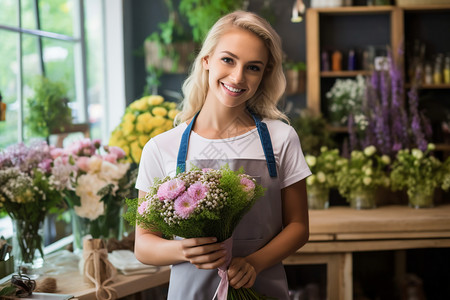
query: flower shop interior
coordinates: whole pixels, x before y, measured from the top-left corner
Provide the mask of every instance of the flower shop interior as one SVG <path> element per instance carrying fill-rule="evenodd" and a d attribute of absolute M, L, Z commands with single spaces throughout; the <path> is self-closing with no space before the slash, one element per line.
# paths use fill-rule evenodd
<path fill-rule="evenodd" d="M 122 219 L 127 207 L 125 199 L 137 198 L 135 181 L 143 146 L 151 138 L 170 129 L 183 98 L 181 88 L 198 47 L 211 25 L 224 13 L 239 9 L 256 12 L 270 22 L 282 39 L 284 56 L 283 65 L 287 86 L 279 105 L 297 132 L 312 175 L 307 178 L 310 236 L 306 245 L 283 261 L 288 280 L 291 299 L 420 300 L 450 299 L 450 38 L 450 1 L 446 0 L 151 0 L 1 0 L 0 8 L 0 296 L 26 295 L 43 299 L 166 299 L 170 268 L 143 265 L 134 258 L 134 227 Z"/>

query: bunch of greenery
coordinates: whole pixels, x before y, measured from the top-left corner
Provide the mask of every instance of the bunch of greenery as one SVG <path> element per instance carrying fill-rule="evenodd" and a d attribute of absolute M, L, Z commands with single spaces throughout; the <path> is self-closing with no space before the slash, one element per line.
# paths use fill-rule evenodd
<path fill-rule="evenodd" d="M 346 159 L 341 157 L 338 149 L 329 149 L 326 147 L 321 147 L 319 156 L 309 155 L 305 156 L 306 161 L 312 173 L 312 175 L 307 178 L 307 186 L 320 186 L 324 188 L 332 188 L 337 187 L 338 180 L 337 175 L 338 170 L 345 164 L 347 163 Z"/>
<path fill-rule="evenodd" d="M 27 125 L 33 135 L 47 137 L 55 130 L 62 131 L 72 124 L 72 113 L 70 108 L 68 105 L 67 90 L 64 84 L 61 82 L 52 81 L 44 77 L 37 77 L 34 87 L 34 96 L 27 100 L 28 110 L 28 115 L 26 119 Z"/>
<path fill-rule="evenodd" d="M 320 149 L 324 146 L 330 148 L 334 148 L 335 144 L 330 135 L 330 133 L 327 129 L 327 123 L 321 114 L 317 116 L 311 112 L 307 110 L 302 110 L 298 116 L 298 117 L 292 119 L 291 124 L 296 131 L 300 138 L 302 145 L 302 149 L 304 153 L 317 156 L 321 153 Z"/>
<path fill-rule="evenodd" d="M 435 148 L 434 144 L 429 143 L 425 152 L 417 148 L 411 149 L 404 149 L 399 151 L 392 165 L 392 170 L 390 176 L 392 190 L 400 190 L 405 189 L 409 197 L 411 197 L 419 192 L 426 195 L 432 195 L 435 189 L 441 185 L 443 176 L 442 162 L 430 154 Z"/>
<path fill-rule="evenodd" d="M 450 189 L 450 155 L 444 162 L 442 166 L 442 183 L 441 188 L 446 191 Z"/>
<path fill-rule="evenodd" d="M 349 159 L 343 164 L 341 166 L 337 172 L 338 190 L 341 195 L 348 199 L 355 193 L 366 190 L 374 190 L 380 187 L 388 187 L 390 183 L 387 169 L 391 162 L 389 156 L 377 154 L 375 146 L 368 146 L 362 151 L 356 150 L 352 151 Z"/>

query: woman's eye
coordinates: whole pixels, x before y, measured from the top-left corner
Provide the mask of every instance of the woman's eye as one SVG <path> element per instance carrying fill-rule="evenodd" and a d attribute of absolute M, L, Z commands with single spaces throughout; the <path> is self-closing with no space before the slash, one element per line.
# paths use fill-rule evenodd
<path fill-rule="evenodd" d="M 227 57 L 223 58 L 222 57 L 222 61 L 224 61 L 226 63 L 232 63 L 233 61 L 231 58 Z"/>
<path fill-rule="evenodd" d="M 251 71 L 260 71 L 260 67 L 255 65 L 252 65 L 248 67 Z"/>

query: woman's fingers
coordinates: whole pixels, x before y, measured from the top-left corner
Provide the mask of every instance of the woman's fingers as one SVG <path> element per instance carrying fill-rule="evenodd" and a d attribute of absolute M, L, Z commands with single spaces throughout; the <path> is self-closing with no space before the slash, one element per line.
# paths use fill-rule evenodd
<path fill-rule="evenodd" d="M 186 239 L 182 241 L 182 250 L 186 260 L 193 264 L 200 269 L 212 269 L 217 268 L 224 264 L 226 259 L 226 252 L 222 243 L 215 243 L 215 238 L 193 238 L 191 239 Z"/>
<path fill-rule="evenodd" d="M 247 262 L 244 258 L 233 258 L 228 270 L 229 281 L 231 286 L 236 289 L 243 287 L 248 288 L 252 287 L 256 279 L 256 272 L 253 266 Z"/>

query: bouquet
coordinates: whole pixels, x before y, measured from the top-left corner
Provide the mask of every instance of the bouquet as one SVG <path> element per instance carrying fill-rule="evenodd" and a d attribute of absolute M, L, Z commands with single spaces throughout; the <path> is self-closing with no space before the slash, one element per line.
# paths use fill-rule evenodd
<path fill-rule="evenodd" d="M 77 250 L 82 248 L 82 237 L 89 234 L 94 238 L 107 238 L 111 237 L 120 238 L 120 226 L 119 220 L 125 197 L 129 197 L 134 183 L 136 170 L 130 170 L 130 162 L 125 162 L 125 152 L 119 147 L 102 145 L 100 140 L 91 140 L 87 138 L 73 143 L 66 148 L 58 148 L 54 150 L 55 156 L 53 171 L 53 180 L 58 189 L 63 193 L 66 201 L 72 212 L 72 224 L 75 237 L 74 243 Z"/>
<path fill-rule="evenodd" d="M 441 170 L 442 162 L 430 154 L 435 147 L 434 144 L 428 144 L 427 150 L 424 153 L 422 150 L 415 148 L 410 150 L 408 149 L 400 150 L 397 154 L 396 158 L 392 166 L 392 170 L 390 175 L 392 187 L 393 190 L 398 190 L 405 189 L 410 199 L 417 194 L 434 195 L 434 190 L 441 185 L 442 179 L 442 175 Z"/>
<path fill-rule="evenodd" d="M 218 170 L 208 169 L 193 169 L 179 174 L 173 178 L 156 179 L 145 198 L 127 200 L 129 208 L 124 217 L 132 224 L 137 224 L 148 230 L 162 232 L 165 237 L 179 236 L 185 238 L 204 237 L 215 236 L 220 243 L 231 238 L 234 229 L 245 214 L 252 206 L 258 198 L 264 194 L 263 186 L 258 185 L 254 179 L 243 172 L 242 168 L 238 171 L 232 171 L 227 165 Z M 228 288 L 228 299 L 262 299 L 254 290 L 242 288 L 238 290 Z M 221 285 L 225 280 L 227 285 L 229 280 L 222 278 Z M 226 265 L 224 269 L 226 275 Z"/>
<path fill-rule="evenodd" d="M 113 131 L 110 138 L 109 145 L 122 148 L 125 152 L 127 157 L 127 161 L 138 164 L 142 153 L 142 149 L 149 139 L 172 128 L 174 119 L 179 112 L 176 108 L 176 103 L 172 102 L 165 102 L 163 97 L 156 95 L 153 95 L 144 97 L 133 102 L 127 108 L 120 124 Z"/>
<path fill-rule="evenodd" d="M 36 258 L 43 257 L 43 239 L 41 230 L 46 215 L 54 210 L 57 211 L 62 205 L 62 196 L 54 187 L 51 176 L 53 159 L 51 152 L 53 148 L 43 141 L 32 141 L 28 147 L 23 143 L 15 144 L 0 152 L 0 211 L 5 211 L 11 218 L 15 226 L 15 237 L 16 243 L 14 248 L 16 259 L 20 265 L 33 264 Z"/>

